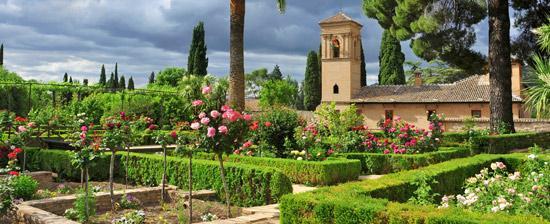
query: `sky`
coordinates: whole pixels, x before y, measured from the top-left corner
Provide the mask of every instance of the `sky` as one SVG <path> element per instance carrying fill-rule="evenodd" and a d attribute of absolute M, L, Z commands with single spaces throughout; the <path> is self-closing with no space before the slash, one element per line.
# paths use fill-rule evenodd
<path fill-rule="evenodd" d="M 144 85 L 151 71 L 158 72 L 164 68 L 176 66 L 185 67 L 193 28 L 199 21 L 204 21 L 209 61 L 208 73 L 218 76 L 227 76 L 229 68 L 229 0 L 29 0 L 0 0 L 0 42 L 4 43 L 4 64 L 6 68 L 19 74 L 25 78 L 46 81 L 61 81 L 65 71 L 75 79 L 88 78 L 92 84 L 98 80 L 101 65 L 105 64 L 108 74 L 114 69 L 115 62 L 119 63 L 119 72 L 125 75 L 127 80 L 132 75 L 138 87 Z M 319 21 L 335 14 L 341 10 L 359 22 L 363 24 L 362 36 L 369 84 L 375 83 L 378 71 L 378 55 L 382 30 L 376 21 L 368 18 L 363 14 L 361 8 L 362 0 L 287 0 L 287 9 L 285 14 L 279 14 L 275 0 L 247 0 L 245 24 L 245 67 L 246 73 L 262 67 L 272 69 L 277 63 L 284 75 L 289 75 L 298 80 L 303 80 L 307 53 L 311 50 L 317 50 L 319 46 Z M 477 40 L 474 49 L 487 54 L 487 22 L 483 21 L 476 26 Z M 410 49 L 408 42 L 402 42 L 402 48 L 407 60 L 418 61 Z"/>

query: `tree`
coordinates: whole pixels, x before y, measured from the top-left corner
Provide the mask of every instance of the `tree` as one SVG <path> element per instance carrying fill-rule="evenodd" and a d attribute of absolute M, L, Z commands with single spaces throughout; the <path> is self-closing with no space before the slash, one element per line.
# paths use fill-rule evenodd
<path fill-rule="evenodd" d="M 299 85 L 297 96 L 295 101 L 294 108 L 297 110 L 305 110 L 304 101 L 304 82 L 303 80 L 300 86 Z"/>
<path fill-rule="evenodd" d="M 69 83 L 73 83 L 72 77 L 73 76 L 69 77 Z"/>
<path fill-rule="evenodd" d="M 3 53 L 4 49 L 3 42 L 0 46 L 0 66 L 3 66 Z"/>
<path fill-rule="evenodd" d="M 154 70 L 150 75 L 148 79 L 148 83 L 150 84 L 154 84 L 155 82 L 155 75 Z"/>
<path fill-rule="evenodd" d="M 415 80 L 414 72 L 420 71 L 422 75 L 422 83 L 429 84 L 433 84 L 452 83 L 458 81 L 467 77 L 470 75 L 466 71 L 456 67 L 452 67 L 443 61 L 439 60 L 432 60 L 434 61 L 429 61 L 427 65 L 423 66 L 421 61 L 415 62 L 408 61 L 404 62 L 411 68 L 405 72 L 405 73 L 408 78 L 407 84 L 413 84 Z"/>
<path fill-rule="evenodd" d="M 317 55 L 315 51 L 310 51 L 307 58 L 307 63 L 303 87 L 303 92 L 304 98 L 303 105 L 306 110 L 314 110 L 321 102 L 321 76 L 319 73 L 319 68 Z"/>
<path fill-rule="evenodd" d="M 544 50 L 540 48 L 540 45 L 537 45 L 537 35 L 531 31 L 542 26 L 548 21 L 547 19 L 550 14 L 550 0 L 534 0 L 530 1 L 522 0 L 512 0 L 512 7 L 514 10 L 514 26 L 520 30 L 520 34 L 512 41 L 512 54 L 527 64 L 531 64 L 531 56 L 535 54 L 544 57 L 550 57 L 550 52 Z"/>
<path fill-rule="evenodd" d="M 298 90 L 297 86 L 289 78 L 284 80 L 269 80 L 265 82 L 260 91 L 259 96 L 260 106 L 265 107 L 269 107 L 278 105 L 279 106 L 292 106 L 294 103 L 297 96 Z"/>
<path fill-rule="evenodd" d="M 159 73 L 156 79 L 156 84 L 177 87 L 178 83 L 183 77 L 187 73 L 184 68 L 174 67 L 168 67 L 170 68 L 166 68 L 160 72 Z"/>
<path fill-rule="evenodd" d="M 361 59 L 361 87 L 366 86 L 367 86 L 367 78 L 366 65 L 364 52 L 363 48 L 362 41 L 360 41 L 360 45 L 361 51 L 360 55 Z"/>
<path fill-rule="evenodd" d="M 271 73 L 269 74 L 268 78 L 271 80 L 281 80 L 283 79 L 283 75 L 281 71 L 280 70 L 280 69 L 279 65 L 275 65 Z"/>
<path fill-rule="evenodd" d="M 118 88 L 122 89 L 126 89 L 126 84 L 124 75 L 122 75 L 119 80 Z"/>
<path fill-rule="evenodd" d="M 89 82 L 89 80 L 87 79 L 83 79 L 83 86 L 88 86 Z"/>
<path fill-rule="evenodd" d="M 255 70 L 245 76 L 246 78 L 246 94 L 249 96 L 257 97 L 261 87 L 263 84 L 268 78 L 268 72 L 266 68 L 262 68 Z"/>
<path fill-rule="evenodd" d="M 68 75 L 66 72 L 63 77 L 63 82 L 66 83 L 68 82 Z"/>
<path fill-rule="evenodd" d="M 188 57 L 188 69 L 189 73 L 200 76 L 204 76 L 207 74 L 208 60 L 206 56 L 207 48 L 205 41 L 205 34 L 204 25 L 202 21 L 194 27 L 192 41 Z"/>
<path fill-rule="evenodd" d="M 245 102 L 244 58 L 244 33 L 245 11 L 245 0 L 229 0 L 230 8 L 230 64 L 229 87 L 229 104 L 234 106 L 238 110 L 244 110 Z M 277 0 L 278 8 L 281 13 L 284 13 L 286 2 L 285 0 Z M 225 189 L 227 190 L 226 183 L 224 182 Z M 227 198 L 227 201 L 229 205 L 229 199 Z"/>
<path fill-rule="evenodd" d="M 135 89 L 134 84 L 134 83 L 132 75 L 129 79 L 127 89 L 129 90 L 133 90 Z"/>
<path fill-rule="evenodd" d="M 384 29 L 382 40 L 379 57 L 380 67 L 378 79 L 378 85 L 392 85 L 405 84 L 405 77 L 403 68 L 403 64 L 405 60 L 405 57 L 401 50 L 400 42 L 392 35 L 390 31 Z"/>
<path fill-rule="evenodd" d="M 107 85 L 110 89 L 115 90 L 116 88 L 115 81 L 116 83 L 114 74 L 112 71 L 110 78 L 107 83 Z"/>
<path fill-rule="evenodd" d="M 102 65 L 101 70 L 99 81 L 99 84 L 102 86 L 106 86 L 107 82 L 106 78 L 106 74 L 104 65 Z"/>
<path fill-rule="evenodd" d="M 510 44 L 510 22 L 508 4 L 508 0 L 488 0 L 489 29 L 489 54 L 488 58 L 489 62 L 490 99 L 490 126 L 491 132 L 496 133 L 504 130 L 504 132 L 515 132 L 512 109 L 511 71 Z"/>
<path fill-rule="evenodd" d="M 114 89 L 118 89 L 119 88 L 118 83 L 119 85 L 118 67 L 118 63 L 116 63 L 115 66 L 114 76 L 113 87 Z"/>

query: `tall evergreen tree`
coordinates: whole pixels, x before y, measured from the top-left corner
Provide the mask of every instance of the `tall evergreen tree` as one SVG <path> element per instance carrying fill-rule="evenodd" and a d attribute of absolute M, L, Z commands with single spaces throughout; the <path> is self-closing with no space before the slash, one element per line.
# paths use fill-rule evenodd
<path fill-rule="evenodd" d="M 107 82 L 106 77 L 106 73 L 104 65 L 102 65 L 101 70 L 99 81 L 99 84 L 102 86 L 106 86 Z"/>
<path fill-rule="evenodd" d="M 115 64 L 114 78 L 113 87 L 114 89 L 118 89 L 119 88 L 118 84 L 119 84 L 118 67 L 118 63 Z"/>
<path fill-rule="evenodd" d="M 73 76 L 69 77 L 69 83 L 73 83 L 73 81 L 72 77 Z"/>
<path fill-rule="evenodd" d="M 389 30 L 384 30 L 382 40 L 379 57 L 380 67 L 378 79 L 378 83 L 381 85 L 393 85 L 406 84 L 405 76 L 403 68 L 403 64 L 405 60 L 405 57 L 401 50 L 400 42 L 393 36 Z"/>
<path fill-rule="evenodd" d="M 116 82 L 114 78 L 115 78 L 114 74 L 112 71 L 110 78 L 107 83 L 107 86 L 111 89 L 113 90 L 116 89 L 116 84 L 115 84 Z"/>
<path fill-rule="evenodd" d="M 275 65 L 274 69 L 273 70 L 269 75 L 269 79 L 274 80 L 281 80 L 283 79 L 283 75 L 281 71 L 280 72 L 280 68 L 279 65 Z"/>
<path fill-rule="evenodd" d="M 313 51 L 310 51 L 307 58 L 307 64 L 305 74 L 304 84 L 303 88 L 304 96 L 304 106 L 306 110 L 314 110 L 320 104 L 321 100 L 321 78 L 319 73 L 319 69 L 317 53 Z"/>
<path fill-rule="evenodd" d="M 363 48 L 362 41 L 360 41 L 361 53 L 360 52 L 361 62 L 361 78 L 360 76 L 361 87 L 366 86 L 367 84 L 367 78 L 366 65 L 364 52 Z"/>
<path fill-rule="evenodd" d="M 319 44 L 318 59 L 318 64 L 319 68 L 318 66 L 319 71 L 320 83 L 322 83 L 322 59 L 323 55 L 322 48 L 322 44 Z M 322 93 L 322 86 L 321 84 L 320 90 Z"/>
<path fill-rule="evenodd" d="M 132 76 L 131 76 L 128 81 L 128 84 L 127 89 L 129 90 L 133 90 L 135 89 L 134 85 L 134 81 Z"/>
<path fill-rule="evenodd" d="M 304 81 L 302 81 L 300 86 L 299 87 L 297 96 L 295 102 L 295 106 L 294 104 L 295 109 L 300 110 L 305 110 L 304 103 Z"/>
<path fill-rule="evenodd" d="M 511 73 L 511 62 L 510 29 L 509 4 L 509 0 L 488 0 L 489 27 L 489 53 L 488 57 L 489 61 L 490 102 L 490 126 L 491 132 L 495 133 L 500 132 L 505 128 L 504 132 L 515 132 L 513 117 L 512 102 Z"/>
<path fill-rule="evenodd" d="M 84 86 L 88 86 L 89 82 L 89 80 L 87 79 L 83 79 L 83 84 Z"/>
<path fill-rule="evenodd" d="M 3 66 L 3 55 L 4 47 L 2 43 L 0 46 L 0 66 Z"/>
<path fill-rule="evenodd" d="M 119 80 L 118 88 L 122 89 L 126 89 L 126 83 L 124 75 L 122 75 Z"/>
<path fill-rule="evenodd" d="M 63 77 L 63 82 L 66 83 L 68 82 L 68 75 L 66 72 Z"/>
<path fill-rule="evenodd" d="M 151 84 L 155 83 L 155 72 L 153 71 L 150 75 L 148 79 L 148 83 Z"/>
<path fill-rule="evenodd" d="M 207 48 L 205 41 L 205 36 L 204 23 L 201 21 L 194 27 L 192 41 L 189 52 L 188 61 L 188 73 L 200 76 L 204 76 L 207 74 L 208 60 L 206 56 Z"/>

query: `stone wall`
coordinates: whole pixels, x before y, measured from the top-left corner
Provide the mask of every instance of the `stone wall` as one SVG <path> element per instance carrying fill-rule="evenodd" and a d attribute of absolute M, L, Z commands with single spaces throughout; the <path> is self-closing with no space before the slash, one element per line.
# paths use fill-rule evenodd
<path fill-rule="evenodd" d="M 514 119 L 514 124 L 516 131 L 529 132 L 546 132 L 550 131 L 550 119 L 538 119 L 522 118 Z M 448 118 L 443 121 L 446 131 L 451 132 L 459 132 L 463 130 L 464 124 L 465 119 Z M 480 119 L 474 119 L 475 123 L 476 123 L 476 127 L 485 129 L 489 128 L 489 119 L 482 118 Z"/>

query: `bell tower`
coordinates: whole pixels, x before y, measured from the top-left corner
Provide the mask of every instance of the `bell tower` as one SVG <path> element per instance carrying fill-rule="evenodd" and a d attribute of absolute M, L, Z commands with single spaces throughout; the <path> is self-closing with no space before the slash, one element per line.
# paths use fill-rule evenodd
<path fill-rule="evenodd" d="M 322 88 L 322 102 L 328 102 L 347 103 L 351 102 L 352 96 L 361 89 L 361 82 L 360 78 L 361 74 L 361 62 L 360 58 L 361 48 L 360 42 L 362 25 L 351 18 L 342 12 L 339 13 L 329 18 L 322 20 L 319 24 L 321 28 L 321 34 Z"/>

